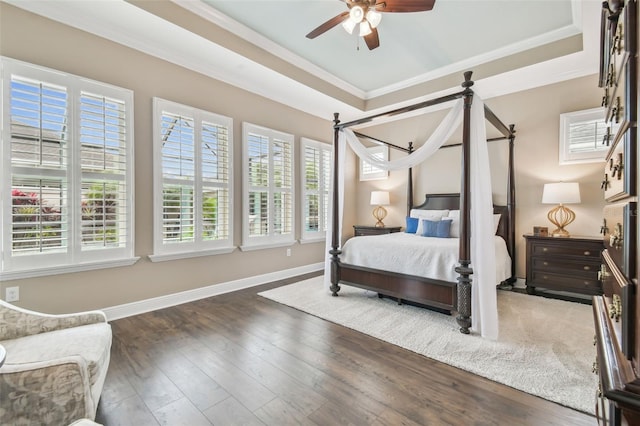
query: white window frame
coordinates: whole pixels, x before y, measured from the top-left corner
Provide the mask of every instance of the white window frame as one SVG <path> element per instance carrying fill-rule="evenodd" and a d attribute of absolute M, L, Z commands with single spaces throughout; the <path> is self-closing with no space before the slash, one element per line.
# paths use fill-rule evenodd
<path fill-rule="evenodd" d="M 134 193 L 133 189 L 134 163 L 134 104 L 133 91 L 71 74 L 0 56 L 0 74 L 2 78 L 2 106 L 0 148 L 2 155 L 0 166 L 2 181 L 0 188 L 0 216 L 2 224 L 0 281 L 132 265 L 139 259 L 134 256 Z M 83 171 L 80 159 L 82 147 L 80 129 L 81 99 L 83 93 L 107 97 L 123 102 L 125 106 L 125 172 L 120 179 L 127 188 L 123 208 L 118 210 L 119 217 L 124 216 L 124 228 L 121 246 L 97 248 L 82 246 L 82 182 L 93 177 L 100 179 L 99 173 Z M 15 167 L 12 162 L 11 139 L 11 88 L 13 76 L 62 87 L 68 93 L 68 110 L 66 114 L 68 133 L 68 154 L 64 160 L 68 166 L 51 170 L 44 168 Z M 40 178 L 49 176 L 63 179 L 67 184 L 67 195 L 63 198 L 66 226 L 63 230 L 67 236 L 67 246 L 52 253 L 45 252 L 12 255 L 12 177 L 14 173 L 28 177 Z"/>
<path fill-rule="evenodd" d="M 154 254 L 148 257 L 154 262 L 230 253 L 236 248 L 233 244 L 233 119 L 228 117 L 181 104 L 163 99 L 153 97 L 153 142 L 154 210 Z M 192 183 L 194 190 L 194 221 L 195 225 L 193 241 L 165 243 L 163 236 L 163 190 L 165 179 L 163 174 L 162 151 L 162 117 L 164 112 L 193 119 L 194 125 L 194 177 Z M 219 126 L 226 127 L 228 134 L 228 146 L 227 183 L 207 184 L 211 186 L 226 189 L 228 194 L 228 204 L 227 208 L 228 228 L 227 239 L 205 240 L 202 237 L 203 221 L 201 215 L 203 199 L 202 190 L 205 184 L 202 168 L 202 122 L 212 123 Z"/>
<path fill-rule="evenodd" d="M 243 122 L 243 188 L 242 192 L 243 200 L 243 226 L 241 250 L 245 251 L 278 247 L 294 245 L 295 241 L 295 207 L 296 203 L 295 194 L 295 152 L 294 135 L 245 122 Z M 279 192 L 291 194 L 291 209 L 289 213 L 291 218 L 291 232 L 284 234 L 274 234 L 274 220 L 268 220 L 268 231 L 266 235 L 250 236 L 250 209 L 249 196 L 251 191 L 257 189 L 264 189 L 265 187 L 252 188 L 249 184 L 249 137 L 251 133 L 267 138 L 269 142 L 269 171 L 273 171 L 273 149 L 276 141 L 290 144 L 291 152 L 291 162 L 290 166 L 291 174 L 291 188 L 275 188 L 273 172 L 268 174 L 269 183 L 267 187 L 268 197 L 268 216 L 272 219 L 274 210 L 274 193 Z"/>
<path fill-rule="evenodd" d="M 390 173 L 386 170 L 379 169 L 363 159 L 359 159 L 359 180 L 361 181 L 378 180 L 387 179 Z M 368 147 L 367 150 L 371 155 L 377 155 L 381 160 L 388 161 L 389 155 L 389 147 L 382 145 L 375 145 L 377 146 Z"/>
<path fill-rule="evenodd" d="M 599 136 L 593 149 L 579 152 L 571 152 L 570 129 L 571 125 L 583 123 L 598 122 L 599 125 L 607 125 L 605 122 L 605 112 L 604 108 L 599 107 L 590 109 L 560 114 L 559 151 L 559 164 L 564 165 L 599 162 L 603 162 L 610 147 L 602 142 Z M 610 128 L 610 141 L 615 135 L 615 129 Z M 598 135 L 594 134 L 594 140 Z"/>
<path fill-rule="evenodd" d="M 325 143 L 302 137 L 301 139 L 300 160 L 300 167 L 301 201 L 300 205 L 301 229 L 301 243 L 324 241 L 326 238 L 326 231 L 330 214 L 328 210 L 329 206 L 329 191 L 331 184 L 330 179 L 332 163 L 332 145 Z M 308 190 L 306 178 L 306 148 L 319 149 L 320 155 L 319 175 L 318 190 Z M 318 231 L 308 231 L 305 229 L 307 209 L 306 202 L 306 195 L 318 195 L 319 205 L 319 226 Z M 324 155 L 328 156 L 329 164 L 325 165 L 323 159 Z M 323 229 L 322 224 L 326 224 Z M 328 170 L 324 170 L 326 166 Z"/>

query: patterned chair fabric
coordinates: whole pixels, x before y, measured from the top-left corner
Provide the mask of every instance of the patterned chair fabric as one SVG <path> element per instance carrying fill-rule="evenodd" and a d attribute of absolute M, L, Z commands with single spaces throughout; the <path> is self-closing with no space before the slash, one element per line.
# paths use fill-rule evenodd
<path fill-rule="evenodd" d="M 0 300 L 0 343 L 7 352 L 4 365 L 0 369 L 0 425 L 68 425 L 80 419 L 95 419 L 96 410 L 109 364 L 112 332 L 103 312 L 96 311 L 64 315 L 49 315 L 23 309 Z"/>

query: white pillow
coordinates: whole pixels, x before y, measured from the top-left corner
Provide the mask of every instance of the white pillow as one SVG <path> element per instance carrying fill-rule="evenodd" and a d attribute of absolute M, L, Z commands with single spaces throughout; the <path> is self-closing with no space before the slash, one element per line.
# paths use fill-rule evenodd
<path fill-rule="evenodd" d="M 460 238 L 460 222 L 459 224 L 460 210 L 453 210 L 448 213 L 448 217 L 452 219 L 450 230 L 450 238 Z M 499 223 L 502 214 L 493 214 L 494 224 L 494 234 L 496 234 L 498 229 Z"/>
<path fill-rule="evenodd" d="M 416 231 L 416 235 L 422 235 L 423 231 L 423 226 L 422 219 L 427 219 L 433 221 L 439 221 L 442 217 L 446 217 L 450 210 L 430 210 L 410 209 L 410 217 L 417 218 L 419 219 L 418 226 Z"/>
<path fill-rule="evenodd" d="M 460 210 L 453 210 L 449 212 L 448 217 L 453 219 L 450 228 L 450 237 L 453 238 L 459 238 L 460 236 L 460 225 L 459 220 L 460 214 Z"/>

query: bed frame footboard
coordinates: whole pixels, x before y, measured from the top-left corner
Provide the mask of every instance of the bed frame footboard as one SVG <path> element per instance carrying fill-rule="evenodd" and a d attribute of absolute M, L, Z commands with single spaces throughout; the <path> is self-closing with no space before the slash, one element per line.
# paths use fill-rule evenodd
<path fill-rule="evenodd" d="M 451 314 L 456 309 L 457 297 L 456 283 L 374 269 L 345 264 L 337 262 L 339 282 L 356 287 L 376 292 L 382 295 L 394 298 L 401 302 L 410 302 Z"/>

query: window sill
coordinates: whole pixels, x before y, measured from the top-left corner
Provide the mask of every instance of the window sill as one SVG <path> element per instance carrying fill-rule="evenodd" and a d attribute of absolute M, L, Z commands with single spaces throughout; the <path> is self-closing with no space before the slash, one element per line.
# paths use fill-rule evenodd
<path fill-rule="evenodd" d="M 169 253 L 149 255 L 148 258 L 153 262 L 159 262 L 176 260 L 199 257 L 203 257 L 207 256 L 232 253 L 236 249 L 235 245 L 230 247 L 225 247 L 214 249 L 210 249 L 194 251 Z"/>
<path fill-rule="evenodd" d="M 326 237 L 324 236 L 320 237 L 306 238 L 303 238 L 297 241 L 301 244 L 308 244 L 324 242 L 326 241 Z"/>
<path fill-rule="evenodd" d="M 288 241 L 284 242 L 276 242 L 263 244 L 249 245 L 244 245 L 239 247 L 243 251 L 251 251 L 258 250 L 275 248 L 284 247 L 288 247 L 294 245 L 296 241 Z"/>
<path fill-rule="evenodd" d="M 0 281 L 5 281 L 38 277 L 79 272 L 118 267 L 130 266 L 136 263 L 139 259 L 139 257 L 133 257 L 131 258 L 127 258 L 104 261 L 61 266 L 47 267 L 36 269 L 32 269 L 24 271 L 12 271 L 0 273 Z"/>

